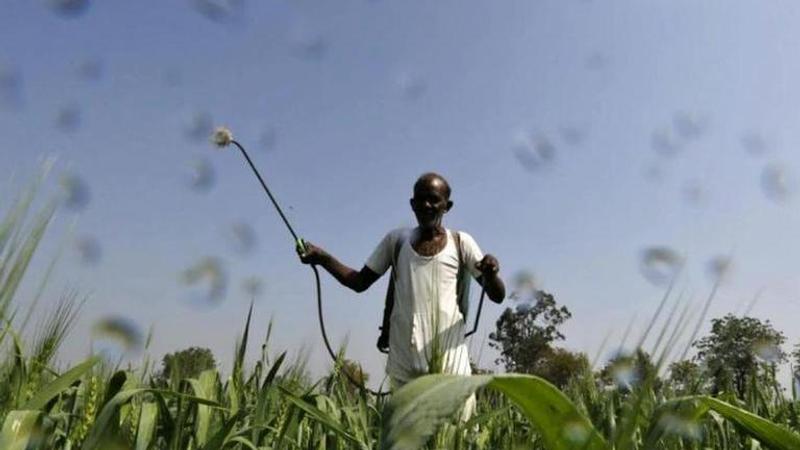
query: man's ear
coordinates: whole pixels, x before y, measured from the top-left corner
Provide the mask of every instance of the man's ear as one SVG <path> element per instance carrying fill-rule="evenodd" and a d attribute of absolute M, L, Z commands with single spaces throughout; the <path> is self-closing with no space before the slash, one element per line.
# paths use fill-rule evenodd
<path fill-rule="evenodd" d="M 446 210 L 446 211 L 450 212 L 448 211 L 453 207 L 454 203 L 452 201 L 448 200 Z"/>

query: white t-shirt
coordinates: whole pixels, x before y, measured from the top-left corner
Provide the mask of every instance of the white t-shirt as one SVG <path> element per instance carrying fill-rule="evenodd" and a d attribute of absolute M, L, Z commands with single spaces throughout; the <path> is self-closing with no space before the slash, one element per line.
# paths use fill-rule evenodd
<path fill-rule="evenodd" d="M 430 363 L 438 364 L 443 373 L 471 375 L 468 353 L 464 338 L 465 320 L 457 304 L 456 284 L 458 269 L 458 252 L 451 231 L 447 230 L 447 244 L 438 254 L 431 256 L 420 256 L 411 245 L 412 228 L 400 228 L 388 233 L 367 260 L 366 266 L 381 276 L 391 267 L 398 238 L 402 241 L 395 270 L 394 303 L 390 320 L 389 353 L 386 372 L 400 385 L 428 372 Z M 463 262 L 476 279 L 481 275 L 474 265 L 484 257 L 481 250 L 469 234 L 460 232 Z"/>

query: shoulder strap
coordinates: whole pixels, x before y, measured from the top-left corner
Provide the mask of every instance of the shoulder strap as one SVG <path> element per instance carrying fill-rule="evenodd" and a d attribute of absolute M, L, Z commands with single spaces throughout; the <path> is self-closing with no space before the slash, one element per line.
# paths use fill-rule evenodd
<path fill-rule="evenodd" d="M 378 350 L 384 353 L 389 353 L 389 341 L 390 319 L 394 304 L 394 287 L 396 275 L 396 267 L 400 251 L 404 242 L 404 238 L 401 232 L 395 242 L 392 256 L 390 278 L 387 289 L 381 327 L 379 327 L 380 333 L 377 343 Z"/>
<path fill-rule="evenodd" d="M 457 302 L 459 310 L 460 311 L 465 323 L 467 318 L 469 309 L 469 295 L 470 271 L 466 266 L 463 254 L 462 242 L 460 232 L 452 230 L 453 239 L 456 246 L 458 258 L 458 268 L 456 286 Z"/>

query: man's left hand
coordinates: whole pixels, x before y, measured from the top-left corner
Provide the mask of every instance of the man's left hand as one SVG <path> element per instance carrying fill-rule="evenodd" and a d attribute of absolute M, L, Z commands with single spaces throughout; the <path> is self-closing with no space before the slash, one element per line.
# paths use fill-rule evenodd
<path fill-rule="evenodd" d="M 487 254 L 476 264 L 476 267 L 482 274 L 484 278 L 490 278 L 496 276 L 499 271 L 499 262 L 493 255 Z"/>

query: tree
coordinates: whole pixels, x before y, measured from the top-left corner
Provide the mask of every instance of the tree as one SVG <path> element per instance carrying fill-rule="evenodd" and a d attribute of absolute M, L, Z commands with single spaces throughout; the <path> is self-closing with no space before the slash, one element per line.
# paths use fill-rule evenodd
<path fill-rule="evenodd" d="M 705 365 L 712 382 L 713 394 L 725 390 L 734 390 L 740 397 L 744 396 L 748 380 L 755 379 L 775 372 L 769 370 L 771 366 L 786 361 L 786 355 L 780 348 L 786 338 L 781 332 L 774 329 L 768 320 L 764 322 L 752 317 L 739 317 L 729 314 L 722 318 L 713 319 L 711 334 L 693 343 L 698 350 L 696 359 Z"/>
<path fill-rule="evenodd" d="M 701 367 L 695 362 L 691 360 L 680 360 L 669 365 L 669 383 L 675 391 L 686 394 L 691 393 L 697 388 L 702 387 L 703 383 L 703 375 Z"/>
<path fill-rule="evenodd" d="M 216 362 L 212 352 L 208 348 L 191 347 L 186 349 L 165 355 L 162 360 L 162 367 L 161 378 L 166 381 L 175 379 L 194 378 L 198 376 L 202 371 L 216 368 Z"/>
<path fill-rule="evenodd" d="M 501 355 L 495 362 L 503 364 L 508 372 L 535 373 L 537 363 L 548 351 L 552 351 L 551 344 L 555 341 L 564 339 L 564 335 L 558 331 L 558 327 L 571 317 L 571 313 L 565 306 L 559 307 L 552 295 L 543 291 L 536 291 L 532 306 L 526 303 L 522 304 L 515 309 L 506 308 L 496 323 L 496 331 L 491 333 L 489 337 L 491 347 L 499 350 Z"/>
<path fill-rule="evenodd" d="M 536 365 L 532 373 L 546 379 L 561 389 L 565 387 L 573 377 L 585 373 L 590 370 L 590 364 L 586 354 L 579 352 L 571 352 L 562 348 L 553 347 L 545 350 Z"/>
<path fill-rule="evenodd" d="M 800 342 L 797 343 L 794 350 L 792 353 L 793 363 L 793 368 L 794 374 L 797 379 L 800 379 Z"/>

